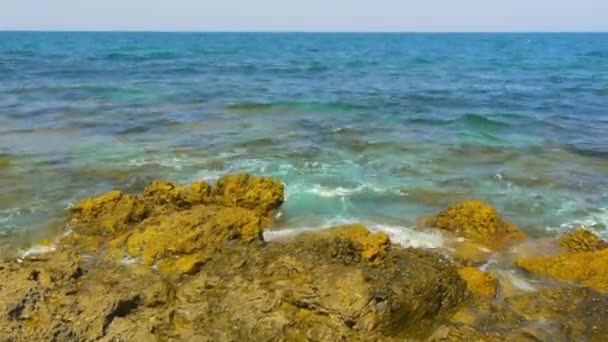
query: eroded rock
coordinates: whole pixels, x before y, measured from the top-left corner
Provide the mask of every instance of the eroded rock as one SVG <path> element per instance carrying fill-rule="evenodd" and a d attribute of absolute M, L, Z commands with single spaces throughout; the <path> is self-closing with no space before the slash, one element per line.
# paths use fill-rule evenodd
<path fill-rule="evenodd" d="M 606 248 L 608 248 L 608 243 L 589 231 L 583 228 L 579 228 L 561 237 L 559 241 L 560 246 L 570 252 L 585 252 L 594 251 Z"/>
<path fill-rule="evenodd" d="M 472 200 L 453 206 L 433 217 L 425 219 L 423 223 L 430 226 L 451 232 L 468 239 L 494 247 L 501 247 L 507 244 L 523 240 L 525 236 L 516 226 L 504 220 L 495 208 L 481 201 Z"/>
<path fill-rule="evenodd" d="M 152 217 L 140 223 L 126 238 L 126 251 L 130 257 L 141 258 L 145 264 L 152 266 L 158 262 L 162 271 L 177 274 L 192 273 L 196 271 L 226 243 L 233 240 L 238 240 L 247 243 L 254 241 L 262 241 L 261 217 L 253 211 L 241 208 L 231 208 L 212 206 L 197 206 L 193 208 L 172 214 Z"/>

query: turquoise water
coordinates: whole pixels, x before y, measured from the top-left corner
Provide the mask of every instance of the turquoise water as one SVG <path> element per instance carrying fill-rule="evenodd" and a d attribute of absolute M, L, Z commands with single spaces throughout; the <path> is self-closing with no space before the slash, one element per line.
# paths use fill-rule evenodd
<path fill-rule="evenodd" d="M 431 214 L 465 198 L 479 198 L 495 204 L 506 216 L 532 235 L 541 236 L 583 224 L 608 238 L 608 34 L 176 34 L 154 33 L 0 33 L 0 233 L 10 237 L 35 233 L 65 215 L 65 209 L 80 198 L 116 188 L 139 191 L 152 179 L 163 178 L 186 182 L 202 179 L 211 181 L 228 172 L 243 171 L 278 177 L 287 184 L 287 199 L 275 228 L 305 229 L 357 220 L 407 240 L 419 216 Z"/>

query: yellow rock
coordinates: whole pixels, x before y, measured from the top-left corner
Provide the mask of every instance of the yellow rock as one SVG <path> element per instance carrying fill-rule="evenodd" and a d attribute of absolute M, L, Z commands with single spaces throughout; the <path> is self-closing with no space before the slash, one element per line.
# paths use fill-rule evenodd
<path fill-rule="evenodd" d="M 85 215 L 91 214 L 98 210 L 102 207 L 108 204 L 118 202 L 123 196 L 122 191 L 114 190 L 93 198 L 88 198 L 81 201 L 76 205 L 72 208 L 72 212 L 78 212 Z"/>
<path fill-rule="evenodd" d="M 83 200 L 71 209 L 71 225 L 75 232 L 85 235 L 100 236 L 116 235 L 124 232 L 147 217 L 148 213 L 145 203 L 138 196 L 124 194 L 119 191 L 112 191 L 97 197 Z"/>
<path fill-rule="evenodd" d="M 147 187 L 144 192 L 144 198 L 151 200 L 157 204 L 168 204 L 180 208 L 187 208 L 201 204 L 209 203 L 210 201 L 211 186 L 204 182 L 196 182 L 185 186 L 162 180 L 156 180 Z"/>
<path fill-rule="evenodd" d="M 475 267 L 466 267 L 458 270 L 459 275 L 466 281 L 467 287 L 471 293 L 479 295 L 488 297 L 495 298 L 497 293 L 498 279 L 493 275 L 489 273 L 483 272 Z"/>
<path fill-rule="evenodd" d="M 251 176 L 247 174 L 234 174 L 225 176 L 219 179 L 213 188 L 212 193 L 215 203 L 219 205 L 234 207 L 235 206 L 253 210 L 264 216 L 269 215 L 271 211 L 278 208 L 284 202 L 284 185 L 279 181 L 269 178 Z"/>
<path fill-rule="evenodd" d="M 608 248 L 597 251 L 578 253 L 568 253 L 555 256 L 551 256 L 523 259 L 516 260 L 515 264 L 533 274 L 578 283 L 582 285 L 590 287 L 604 293 L 608 293 Z"/>
<path fill-rule="evenodd" d="M 261 217 L 248 209 L 236 208 L 197 206 L 196 207 L 169 215 L 163 215 L 145 220 L 126 238 L 126 245 L 127 253 L 133 257 L 141 257 L 145 264 L 152 265 L 161 261 L 161 270 L 171 273 L 189 273 L 211 256 L 215 250 L 231 240 L 240 240 L 244 242 L 262 241 Z"/>
<path fill-rule="evenodd" d="M 490 246 L 501 247 L 510 243 L 523 240 L 525 236 L 515 225 L 503 220 L 497 210 L 493 207 L 483 202 L 475 200 L 471 200 L 451 207 L 432 218 L 425 223 L 437 228 L 453 232 L 458 235 Z"/>
<path fill-rule="evenodd" d="M 160 263 L 160 268 L 162 272 L 168 273 L 179 274 L 177 275 L 186 274 L 193 274 L 197 272 L 204 264 L 209 258 L 203 254 L 194 253 L 196 254 L 182 255 L 175 258 L 171 258 L 164 260 Z"/>
<path fill-rule="evenodd" d="M 599 238 L 599 237 L 583 228 L 579 228 L 567 234 L 560 238 L 559 242 L 560 246 L 570 252 L 585 252 L 599 250 L 608 247 L 608 243 Z"/>
<path fill-rule="evenodd" d="M 345 239 L 354 242 L 357 246 L 361 253 L 362 258 L 376 265 L 380 263 L 387 253 L 390 247 L 391 243 L 389 238 L 386 234 L 381 232 L 375 233 L 370 232 L 366 227 L 358 224 L 353 224 L 344 226 L 336 227 L 326 231 L 304 234 L 310 238 L 323 238 L 332 237 L 332 236 Z"/>

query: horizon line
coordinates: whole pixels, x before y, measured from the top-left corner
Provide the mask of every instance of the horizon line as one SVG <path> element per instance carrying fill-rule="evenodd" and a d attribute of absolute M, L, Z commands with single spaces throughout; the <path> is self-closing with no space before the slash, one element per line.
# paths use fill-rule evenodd
<path fill-rule="evenodd" d="M 0 29 L 0 33 L 207 33 L 218 34 L 227 33 L 250 34 L 262 33 L 271 34 L 467 34 L 551 34 L 595 34 L 608 33 L 608 30 L 532 30 L 528 31 L 524 30 L 498 30 L 494 31 L 490 30 L 486 31 L 478 30 L 459 30 L 447 31 L 439 30 L 435 31 L 411 30 L 388 30 L 384 31 L 380 30 L 359 31 L 355 30 L 254 30 L 157 30 L 127 29 L 86 29 L 82 30 L 66 29 Z"/>

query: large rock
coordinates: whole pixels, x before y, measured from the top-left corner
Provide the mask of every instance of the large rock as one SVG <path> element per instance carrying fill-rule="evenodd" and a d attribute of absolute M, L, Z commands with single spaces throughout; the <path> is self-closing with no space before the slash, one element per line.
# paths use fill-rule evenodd
<path fill-rule="evenodd" d="M 102 259 L 81 260 L 74 254 L 52 253 L 41 259 L 26 259 L 23 263 L 7 262 L 0 265 L 3 281 L 0 291 L 4 315 L 0 319 L 0 333 L 11 341 L 46 340 L 136 340 L 140 341 L 171 340 L 215 341 L 220 340 L 384 340 L 428 337 L 438 324 L 445 324 L 466 296 L 465 284 L 452 264 L 446 258 L 425 251 L 392 249 L 384 235 L 368 233 L 362 226 L 348 226 L 322 232 L 305 234 L 292 240 L 262 243 L 258 234 L 247 235 L 237 228 L 248 225 L 238 217 L 253 217 L 255 231 L 259 231 L 259 215 L 242 208 L 214 208 L 198 206 L 177 213 L 178 217 L 144 221 L 123 242 L 123 246 L 142 258 L 145 263 L 125 266 Z M 174 260 L 175 254 L 196 255 L 205 252 L 208 257 L 200 267 L 183 277 L 163 277 L 163 261 Z M 146 263 L 160 264 L 160 273 Z M 179 226 L 184 228 L 182 235 L 175 235 Z M 227 215 L 240 212 L 245 216 Z"/>
<path fill-rule="evenodd" d="M 453 206 L 433 217 L 426 219 L 424 223 L 430 226 L 455 233 L 457 235 L 493 247 L 500 247 L 515 242 L 523 240 L 525 236 L 516 226 L 504 220 L 495 208 L 481 201 L 471 200 Z"/>
<path fill-rule="evenodd" d="M 506 304 L 512 307 L 525 317 L 528 321 L 552 323 L 555 328 L 552 332 L 555 338 L 563 336 L 570 340 L 603 341 L 608 335 L 608 327 L 605 323 L 608 319 L 608 297 L 588 288 L 558 288 L 554 289 L 545 289 L 535 293 L 511 297 L 506 299 Z"/>
<path fill-rule="evenodd" d="M 237 248 L 224 250 L 223 257 L 210 259 L 198 276 L 186 279 L 177 292 L 176 314 L 165 330 L 174 332 L 177 339 L 199 339 L 205 336 L 210 340 L 249 340 L 254 338 L 265 340 L 311 340 L 326 341 L 362 339 L 379 340 L 392 338 L 427 337 L 437 325 L 446 321 L 465 296 L 465 285 L 450 262 L 440 256 L 418 250 L 391 250 L 386 243 L 375 244 L 383 248 L 382 257 L 370 258 L 366 251 L 372 243 L 366 241 L 380 239 L 369 233 L 363 234 L 358 225 L 334 228 L 326 232 L 304 234 L 290 241 L 269 243 L 260 248 L 247 249 Z"/>
<path fill-rule="evenodd" d="M 246 209 L 262 216 L 264 226 L 268 226 L 272 219 L 269 215 L 282 204 L 284 199 L 284 185 L 278 181 L 268 178 L 252 176 L 244 174 L 222 176 L 213 187 L 204 182 L 197 182 L 187 185 L 182 185 L 166 181 L 158 180 L 151 183 L 141 195 L 126 194 L 116 190 L 95 197 L 82 200 L 70 210 L 69 225 L 72 234 L 61 242 L 64 246 L 81 250 L 88 253 L 97 251 L 108 241 L 122 238 L 146 219 L 157 219 L 163 216 L 170 216 L 200 205 Z"/>
<path fill-rule="evenodd" d="M 553 256 L 548 256 L 520 259 L 515 262 L 517 266 L 522 268 L 534 275 L 554 278 L 556 279 L 574 282 L 582 285 L 587 286 L 604 293 L 608 293 L 608 249 L 603 249 L 598 251 L 575 253 L 569 253 Z"/>
<path fill-rule="evenodd" d="M 0 264 L 0 271 L 3 281 L 0 287 L 0 341 L 90 341 L 104 339 L 113 328 L 115 320 L 139 313 L 140 320 L 129 327 L 130 332 L 139 331 L 139 336 L 153 337 L 152 331 L 141 331 L 153 311 L 159 311 L 170 300 L 171 286 L 150 272 L 140 275 L 115 267 L 97 267 L 93 270 L 85 270 L 86 265 L 76 254 L 64 252 L 47 254 L 41 258 L 29 258 L 20 262 L 5 261 Z"/>
<path fill-rule="evenodd" d="M 579 228 L 561 237 L 559 241 L 560 246 L 570 252 L 586 252 L 600 250 L 608 247 L 608 243 L 600 238 L 594 234 L 583 228 Z"/>

